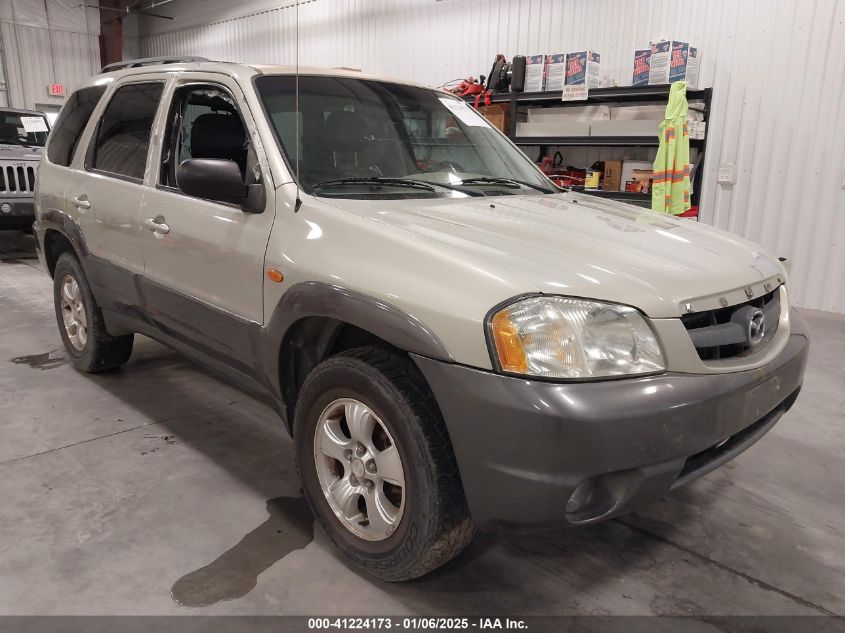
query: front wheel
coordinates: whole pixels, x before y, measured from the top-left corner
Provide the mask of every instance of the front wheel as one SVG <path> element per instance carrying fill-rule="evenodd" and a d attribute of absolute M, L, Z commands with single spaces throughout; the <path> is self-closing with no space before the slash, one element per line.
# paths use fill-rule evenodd
<path fill-rule="evenodd" d="M 345 352 L 320 364 L 306 379 L 296 406 L 295 433 L 297 464 L 305 496 L 330 539 L 353 564 L 386 581 L 401 581 L 419 577 L 452 559 L 471 541 L 475 531 L 470 521 L 457 467 L 444 424 L 429 388 L 407 357 L 380 348 L 366 347 Z"/>

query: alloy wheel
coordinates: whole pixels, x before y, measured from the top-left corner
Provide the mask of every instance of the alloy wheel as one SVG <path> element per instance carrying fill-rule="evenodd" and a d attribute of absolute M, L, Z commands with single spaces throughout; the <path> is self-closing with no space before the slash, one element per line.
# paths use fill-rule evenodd
<path fill-rule="evenodd" d="M 334 513 L 343 526 L 357 536 L 369 541 L 382 541 L 394 533 L 402 518 L 405 500 L 405 475 L 398 449 L 384 422 L 364 403 L 350 398 L 341 398 L 330 403 L 320 415 L 315 430 L 314 453 L 317 475 L 324 495 Z"/>
<path fill-rule="evenodd" d="M 61 290 L 61 303 L 64 326 L 69 340 L 74 349 L 80 352 L 84 350 L 88 338 L 87 315 L 82 300 L 80 288 L 75 278 L 69 274 L 62 279 Z"/>

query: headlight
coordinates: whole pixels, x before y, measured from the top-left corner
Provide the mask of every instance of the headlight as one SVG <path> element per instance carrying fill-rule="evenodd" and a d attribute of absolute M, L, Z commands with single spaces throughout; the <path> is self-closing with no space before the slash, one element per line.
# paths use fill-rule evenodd
<path fill-rule="evenodd" d="M 651 328 L 638 311 L 631 307 L 580 299 L 552 296 L 538 296 L 520 300 L 494 314 L 488 324 L 490 337 L 501 369 L 506 372 L 546 378 L 581 379 L 654 373 L 665 370 L 665 364 L 661 348 Z"/>

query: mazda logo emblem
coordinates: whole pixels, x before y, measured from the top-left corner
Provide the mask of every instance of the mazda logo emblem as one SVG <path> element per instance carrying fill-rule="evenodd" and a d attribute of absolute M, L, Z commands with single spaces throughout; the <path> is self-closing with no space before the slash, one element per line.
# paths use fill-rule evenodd
<path fill-rule="evenodd" d="M 765 335 L 765 316 L 762 310 L 756 309 L 749 314 L 748 321 L 748 340 L 750 345 L 754 346 L 760 343 L 763 339 Z"/>

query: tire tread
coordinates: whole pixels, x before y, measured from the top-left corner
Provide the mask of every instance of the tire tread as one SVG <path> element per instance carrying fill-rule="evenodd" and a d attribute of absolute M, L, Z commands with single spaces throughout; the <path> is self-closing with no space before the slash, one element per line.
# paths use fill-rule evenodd
<path fill-rule="evenodd" d="M 132 353 L 134 338 L 133 334 L 114 336 L 108 334 L 101 311 L 94 298 L 80 263 L 74 254 L 65 251 L 59 258 L 56 264 L 54 274 L 56 310 L 60 333 L 75 367 L 80 371 L 86 373 L 97 373 L 111 371 L 119 368 L 128 361 Z M 83 295 L 89 320 L 89 338 L 85 348 L 80 355 L 72 350 L 66 338 L 61 319 L 58 295 L 60 281 L 67 273 L 74 276 Z"/>
<path fill-rule="evenodd" d="M 458 468 L 446 427 L 434 396 L 418 369 L 407 356 L 386 348 L 369 346 L 351 349 L 332 357 L 317 367 L 307 379 L 303 389 L 304 393 L 309 382 L 320 372 L 340 367 L 359 371 L 362 363 L 371 369 L 371 378 L 382 389 L 398 392 L 421 423 L 417 426 L 424 443 L 422 451 L 431 467 L 435 485 L 425 503 L 426 507 L 436 509 L 424 515 L 426 523 L 421 532 L 428 542 L 420 545 L 425 550 L 418 555 L 403 557 L 398 555 L 376 562 L 366 557 L 351 555 L 357 565 L 366 569 L 383 580 L 394 581 L 406 581 L 425 575 L 458 555 L 474 538 L 475 530 L 469 515 Z M 326 531 L 331 534 L 330 528 L 318 513 L 318 518 Z"/>

